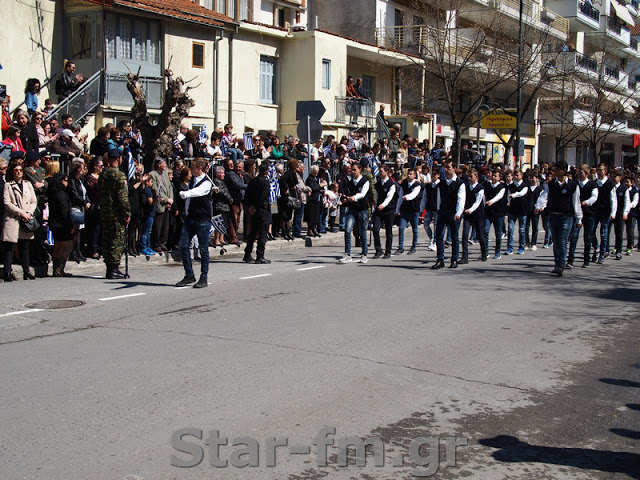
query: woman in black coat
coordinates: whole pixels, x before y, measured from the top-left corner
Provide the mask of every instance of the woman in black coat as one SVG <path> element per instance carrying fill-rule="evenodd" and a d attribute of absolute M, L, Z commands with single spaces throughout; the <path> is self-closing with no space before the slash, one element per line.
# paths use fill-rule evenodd
<path fill-rule="evenodd" d="M 68 177 L 64 174 L 57 173 L 53 176 L 49 186 L 48 196 L 49 212 L 48 224 L 54 239 L 54 247 L 52 255 L 54 277 L 68 277 L 73 275 L 64 271 L 65 266 L 73 247 L 73 238 L 75 231 L 72 223 L 71 210 L 71 202 L 67 191 L 68 187 Z"/>
<path fill-rule="evenodd" d="M 280 192 L 280 196 L 278 199 L 278 211 L 281 224 L 282 238 L 288 240 L 293 240 L 290 229 L 290 222 L 293 211 L 293 207 L 289 205 L 288 201 L 289 197 L 296 197 L 295 187 L 297 184 L 297 178 L 296 171 L 300 162 L 296 159 L 290 159 L 287 164 L 288 168 L 286 172 L 279 178 Z"/>
<path fill-rule="evenodd" d="M 213 193 L 213 214 L 222 216 L 225 227 L 228 225 L 228 217 L 230 210 L 230 206 L 234 201 L 224 180 L 225 172 L 224 167 L 220 166 L 215 166 L 215 175 L 213 179 L 213 184 L 218 188 L 218 192 Z M 222 246 L 225 245 L 224 235 L 216 230 L 214 237 L 214 247 Z"/>
<path fill-rule="evenodd" d="M 311 190 L 308 194 L 307 202 L 304 212 L 308 226 L 308 237 L 320 237 L 318 229 L 320 221 L 321 211 L 322 205 L 320 197 L 321 197 L 321 191 L 320 178 L 318 177 L 319 169 L 317 165 L 310 166 L 310 173 L 305 183 Z"/>
<path fill-rule="evenodd" d="M 72 214 L 80 215 L 81 213 L 83 221 L 79 223 L 74 224 L 75 233 L 73 238 L 74 246 L 70 258 L 78 263 L 82 261 L 87 261 L 86 257 L 82 256 L 80 249 L 81 241 L 81 232 L 84 228 L 84 216 L 86 211 L 90 209 L 91 205 L 83 179 L 83 175 L 85 172 L 85 163 L 81 160 L 74 160 L 71 165 L 68 186 L 68 192 L 72 207 Z"/>

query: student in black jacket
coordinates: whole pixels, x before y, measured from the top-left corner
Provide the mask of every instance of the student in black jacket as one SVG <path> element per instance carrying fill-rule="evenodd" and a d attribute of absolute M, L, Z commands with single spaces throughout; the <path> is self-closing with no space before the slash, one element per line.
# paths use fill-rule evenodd
<path fill-rule="evenodd" d="M 68 193 L 68 177 L 64 174 L 55 174 L 49 186 L 48 196 L 49 212 L 48 224 L 54 239 L 54 247 L 52 255 L 53 269 L 53 277 L 68 277 L 73 275 L 64 271 L 65 266 L 73 247 L 74 228 L 71 215 L 71 202 Z"/>
<path fill-rule="evenodd" d="M 264 257 L 264 256 L 270 217 L 270 204 L 269 200 L 270 184 L 267 178 L 269 170 L 269 162 L 265 161 L 259 165 L 259 175 L 251 180 L 247 186 L 245 200 L 246 209 L 245 214 L 250 215 L 251 228 L 246 241 L 245 253 L 243 261 L 247 263 L 255 261 L 256 264 L 268 264 L 272 262 Z M 254 260 L 251 254 L 257 236 L 258 242 L 256 252 L 257 258 Z"/>

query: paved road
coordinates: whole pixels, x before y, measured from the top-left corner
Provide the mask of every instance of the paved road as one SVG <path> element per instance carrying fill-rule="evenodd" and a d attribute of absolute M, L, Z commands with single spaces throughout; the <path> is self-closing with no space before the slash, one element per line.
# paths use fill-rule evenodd
<path fill-rule="evenodd" d="M 3 479 L 278 479 L 407 479 L 432 473 L 432 478 L 517 479 L 640 478 L 640 382 L 638 330 L 640 254 L 586 269 L 574 269 L 562 278 L 551 277 L 552 256 L 549 249 L 433 273 L 428 267 L 435 255 L 419 249 L 418 254 L 362 264 L 337 265 L 340 247 L 323 247 L 273 252 L 271 266 L 246 265 L 231 257 L 214 262 L 209 289 L 173 288 L 182 275 L 181 266 L 136 266 L 131 280 L 109 282 L 88 276 L 0 285 L 0 461 Z M 338 466 L 339 437 L 379 438 L 384 444 L 384 467 L 376 467 L 372 456 L 362 468 L 350 454 L 347 467 Z M 203 439 L 184 437 L 192 454 L 172 449 L 171 435 L 184 427 L 202 431 L 205 439 L 213 429 L 230 441 L 216 452 L 228 467 L 213 468 L 216 459 Z M 328 465 L 319 467 L 313 440 L 324 427 L 335 427 L 335 445 L 328 447 Z M 247 445 L 229 445 L 236 437 L 251 437 L 259 442 L 258 467 L 235 467 L 249 458 L 238 454 Z M 41 299 L 86 301 L 83 306 L 59 310 L 38 310 L 29 304 Z M 276 466 L 268 467 L 268 437 L 288 438 L 288 447 L 277 447 Z M 440 439 L 441 451 L 421 449 L 408 457 L 422 437 Z M 205 459 L 195 468 L 177 468 L 170 463 L 191 461 L 201 450 Z M 448 438 L 460 440 L 454 466 L 452 450 L 444 448 Z M 310 445 L 310 454 L 289 452 Z"/>

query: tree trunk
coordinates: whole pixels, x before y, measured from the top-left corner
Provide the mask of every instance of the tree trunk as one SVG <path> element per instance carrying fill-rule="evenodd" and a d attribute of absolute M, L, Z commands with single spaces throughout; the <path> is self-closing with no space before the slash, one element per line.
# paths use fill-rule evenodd
<path fill-rule="evenodd" d="M 161 112 L 156 125 L 152 124 L 147 110 L 146 99 L 140 79 L 140 70 L 135 74 L 131 72 L 125 76 L 127 80 L 127 87 L 134 101 L 134 105 L 131 110 L 136 124 L 140 129 L 144 144 L 144 156 L 143 161 L 146 171 L 151 171 L 155 158 L 160 157 L 166 160 L 173 154 L 173 144 L 177 137 L 182 120 L 189 115 L 190 108 L 196 104 L 187 93 L 192 87 L 185 87 L 186 83 L 181 77 L 174 78 L 171 70 L 167 68 L 163 74 L 167 79 L 167 87 Z"/>

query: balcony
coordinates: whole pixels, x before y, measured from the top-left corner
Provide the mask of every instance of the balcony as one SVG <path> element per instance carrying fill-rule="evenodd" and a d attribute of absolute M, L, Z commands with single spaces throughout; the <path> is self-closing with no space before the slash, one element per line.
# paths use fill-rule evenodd
<path fill-rule="evenodd" d="M 523 0 L 523 21 L 528 25 L 540 31 L 549 32 L 549 34 L 564 41 L 567 41 L 569 30 L 569 21 L 560 14 L 550 10 L 531 0 Z M 506 25 L 516 36 L 518 31 L 520 4 L 520 0 L 488 0 L 488 8 L 492 9 L 503 15 L 508 22 Z M 482 24 L 486 23 L 486 10 L 471 6 L 469 7 L 463 7 L 458 10 L 458 15 L 462 18 L 467 19 Z"/>
<path fill-rule="evenodd" d="M 335 99 L 336 123 L 366 126 L 369 128 L 374 128 L 376 124 L 376 112 L 373 103 L 368 99 L 360 99 L 338 96 Z"/>
<path fill-rule="evenodd" d="M 630 93 L 635 93 L 637 89 L 637 82 L 629 78 L 627 85 L 627 89 L 628 89 Z"/>
<path fill-rule="evenodd" d="M 104 104 L 108 106 L 133 107 L 133 100 L 130 93 L 127 89 L 127 80 L 121 75 L 105 74 L 105 79 Z M 149 77 L 139 77 L 142 84 L 142 89 L 146 97 L 148 108 L 158 109 L 162 107 L 163 85 L 163 78 Z"/>
<path fill-rule="evenodd" d="M 399 50 L 411 53 L 444 60 L 451 64 L 460 65 L 465 64 L 470 68 L 477 68 L 483 71 L 503 72 L 514 68 L 518 60 L 517 55 L 481 42 L 484 35 L 473 29 L 453 29 L 442 31 L 426 25 L 403 25 L 405 26 L 381 27 L 376 29 L 376 41 L 378 46 Z"/>
<path fill-rule="evenodd" d="M 601 17 L 601 24 L 604 24 L 604 31 L 606 36 L 613 39 L 620 44 L 622 48 L 627 48 L 630 44 L 630 38 L 631 40 L 629 29 L 624 25 L 612 17 Z"/>
<path fill-rule="evenodd" d="M 554 12 L 568 19 L 570 31 L 575 32 L 597 31 L 600 27 L 600 18 L 601 14 L 600 10 L 592 5 L 591 3 L 584 0 L 575 0 L 571 1 L 565 0 L 547 0 L 544 4 Z"/>
<path fill-rule="evenodd" d="M 627 119 L 627 128 L 636 130 L 640 130 L 640 119 L 634 119 L 636 118 L 632 119 Z"/>
<path fill-rule="evenodd" d="M 635 38 L 630 38 L 628 46 L 624 48 L 624 52 L 628 55 L 632 57 L 640 58 L 640 52 L 638 49 L 638 42 Z"/>

